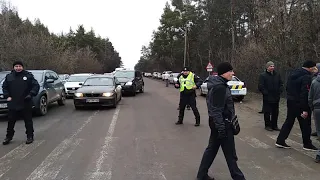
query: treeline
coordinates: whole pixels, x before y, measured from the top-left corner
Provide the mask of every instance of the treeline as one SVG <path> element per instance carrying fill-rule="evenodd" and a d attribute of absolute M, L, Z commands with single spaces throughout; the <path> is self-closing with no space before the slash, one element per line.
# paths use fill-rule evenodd
<path fill-rule="evenodd" d="M 304 60 L 309 59 L 319 62 L 320 58 L 320 1 L 316 0 L 214 0 L 172 0 L 170 4 L 166 4 L 163 14 L 160 20 L 161 26 L 153 33 L 153 38 L 149 45 L 142 48 L 142 56 L 134 68 L 144 71 L 160 71 L 167 70 L 180 71 L 183 65 L 185 38 L 185 33 L 187 29 L 186 58 L 186 64 L 202 77 L 208 76 L 205 68 L 209 61 L 215 65 L 223 61 L 228 61 L 232 63 L 235 68 L 236 75 L 246 82 L 250 89 L 257 89 L 258 75 L 264 70 L 266 62 L 270 60 L 275 62 L 277 69 L 281 74 L 284 80 L 290 71 L 294 68 L 299 67 Z"/>
<path fill-rule="evenodd" d="M 1 7 L 0 22 L 0 70 L 10 70 L 12 67 L 12 62 L 16 60 L 23 60 L 24 63 L 27 69 L 51 69 L 56 71 L 59 73 L 72 73 L 91 72 L 100 73 L 113 71 L 116 67 L 120 67 L 122 64 L 121 58 L 118 53 L 114 48 L 111 42 L 107 39 L 102 38 L 96 35 L 93 29 L 87 32 L 81 24 L 74 32 L 71 28 L 69 33 L 65 34 L 57 35 L 49 32 L 48 28 L 37 19 L 33 25 L 28 19 L 24 20 L 21 19 L 16 11 L 7 4 L 3 3 Z"/>

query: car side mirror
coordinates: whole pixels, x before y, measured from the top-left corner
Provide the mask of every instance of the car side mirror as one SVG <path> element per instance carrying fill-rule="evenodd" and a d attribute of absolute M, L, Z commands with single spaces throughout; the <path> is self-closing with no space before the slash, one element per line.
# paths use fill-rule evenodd
<path fill-rule="evenodd" d="M 84 83 L 79 83 L 80 86 L 84 85 L 82 84 Z"/>
<path fill-rule="evenodd" d="M 46 83 L 54 83 L 54 79 L 48 79 L 47 78 Z"/>

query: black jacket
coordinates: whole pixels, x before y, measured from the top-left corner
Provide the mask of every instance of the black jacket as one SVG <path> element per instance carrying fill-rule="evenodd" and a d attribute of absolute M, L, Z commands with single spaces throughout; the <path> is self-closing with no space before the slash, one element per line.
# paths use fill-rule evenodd
<path fill-rule="evenodd" d="M 308 95 L 311 84 L 312 78 L 312 73 L 302 68 L 300 68 L 293 71 L 288 78 L 286 90 L 287 92 L 287 99 L 288 101 L 292 101 L 303 111 L 308 111 L 311 109 L 308 105 Z"/>
<path fill-rule="evenodd" d="M 280 101 L 280 96 L 283 91 L 283 82 L 281 79 L 281 78 L 280 74 L 275 71 L 272 73 L 266 71 L 260 75 L 259 79 L 259 83 L 258 87 L 259 91 L 263 94 L 263 101 L 265 102 L 272 103 L 276 103 Z"/>
<path fill-rule="evenodd" d="M 231 120 L 235 115 L 235 111 L 234 104 L 229 86 L 227 84 L 227 80 L 223 78 L 220 76 L 209 76 L 207 83 L 208 93 L 206 101 L 207 101 L 208 114 L 214 122 L 215 128 L 220 131 L 225 130 L 226 126 L 225 123 L 225 119 L 227 119 Z"/>
<path fill-rule="evenodd" d="M 5 98 L 11 97 L 12 99 L 8 104 L 8 108 L 11 109 L 17 110 L 21 110 L 27 107 L 32 107 L 32 98 L 29 100 L 25 100 L 25 97 L 29 95 L 32 97 L 37 95 L 40 87 L 37 81 L 34 77 L 32 73 L 23 70 L 22 72 L 18 73 L 13 70 L 12 72 L 7 75 L 2 85 L 3 91 Z"/>
<path fill-rule="evenodd" d="M 202 84 L 204 82 L 196 75 L 194 73 L 194 81 L 198 89 Z M 189 89 L 184 89 L 184 91 L 180 93 L 187 94 L 195 94 L 195 90 L 194 89 L 188 90 Z M 177 77 L 178 81 L 177 79 L 176 85 L 177 83 L 179 86 L 175 88 L 180 88 L 180 83 L 179 80 L 180 76 L 183 76 L 185 78 L 188 76 L 184 76 L 181 72 Z"/>

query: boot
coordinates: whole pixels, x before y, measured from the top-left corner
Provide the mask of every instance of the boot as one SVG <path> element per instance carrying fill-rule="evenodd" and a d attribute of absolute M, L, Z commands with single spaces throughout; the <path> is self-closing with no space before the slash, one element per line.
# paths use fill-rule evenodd
<path fill-rule="evenodd" d="M 178 125 L 183 124 L 183 121 L 181 120 L 179 120 L 174 124 Z"/>
<path fill-rule="evenodd" d="M 26 144 L 30 144 L 33 143 L 34 139 L 33 137 L 27 137 Z"/>
<path fill-rule="evenodd" d="M 12 138 L 6 137 L 3 142 L 3 145 L 7 145 L 11 142 Z"/>
<path fill-rule="evenodd" d="M 200 118 L 196 118 L 196 121 L 195 126 L 199 126 L 200 124 Z"/>

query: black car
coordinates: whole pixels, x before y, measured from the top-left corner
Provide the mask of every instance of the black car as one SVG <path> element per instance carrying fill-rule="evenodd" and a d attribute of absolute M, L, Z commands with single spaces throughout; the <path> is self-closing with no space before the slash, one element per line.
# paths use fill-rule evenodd
<path fill-rule="evenodd" d="M 143 74 L 139 71 L 131 70 L 118 70 L 114 73 L 115 75 L 115 76 L 119 81 L 121 84 L 123 93 L 130 93 L 134 96 L 135 96 L 137 91 L 141 92 L 142 94 L 144 91 L 144 81 L 142 75 Z"/>
<path fill-rule="evenodd" d="M 85 83 L 80 83 L 81 87 L 77 89 L 75 93 L 74 94 L 74 105 L 76 109 L 87 106 L 110 106 L 115 108 L 122 97 L 122 94 L 120 82 L 112 75 L 93 75 L 86 79 Z"/>
<path fill-rule="evenodd" d="M 39 82 L 40 88 L 38 95 L 36 95 L 33 99 L 33 108 L 35 112 L 39 115 L 47 115 L 48 105 L 49 104 L 57 102 L 60 106 L 65 105 L 65 92 L 63 83 L 55 72 L 50 70 L 27 70 L 30 72 L 34 75 L 35 79 Z M 5 99 L 4 99 L 2 90 L 1 88 L 0 95 L 0 102 L 2 109 L 1 107 L 0 113 L 2 112 L 3 113 L 8 111 L 7 106 L 3 104 L 7 104 L 7 100 Z M 2 88 L 2 83 L 1 86 Z"/>
<path fill-rule="evenodd" d="M 2 84 L 6 76 L 6 75 L 10 73 L 10 71 L 1 71 L 0 74 L 0 114 L 8 112 L 7 111 L 7 101 L 4 97 L 2 90 Z"/>

